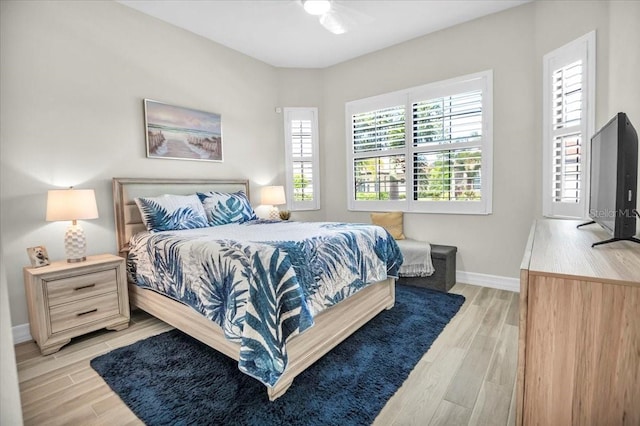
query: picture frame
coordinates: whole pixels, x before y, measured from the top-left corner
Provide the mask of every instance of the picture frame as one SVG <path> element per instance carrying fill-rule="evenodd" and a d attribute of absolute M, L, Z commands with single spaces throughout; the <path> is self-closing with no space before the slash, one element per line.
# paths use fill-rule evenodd
<path fill-rule="evenodd" d="M 27 248 L 27 253 L 30 260 L 31 266 L 36 268 L 39 267 L 46 266 L 50 264 L 49 257 L 45 246 L 39 245 L 41 246 L 36 246 Z"/>
<path fill-rule="evenodd" d="M 203 161 L 223 162 L 223 146 L 221 122 L 221 114 L 207 112 L 189 108 L 175 106 L 144 98 L 145 128 L 146 150 L 147 158 L 172 159 Z"/>

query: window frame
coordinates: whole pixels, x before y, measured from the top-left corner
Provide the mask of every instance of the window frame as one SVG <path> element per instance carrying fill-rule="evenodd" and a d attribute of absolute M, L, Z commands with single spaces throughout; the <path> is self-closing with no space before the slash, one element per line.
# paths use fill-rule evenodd
<path fill-rule="evenodd" d="M 348 196 L 347 205 L 349 211 L 400 211 L 407 212 L 487 215 L 492 213 L 493 147 L 493 70 L 488 70 L 480 72 L 358 100 L 345 103 L 345 120 L 346 136 Z M 430 147 L 414 146 L 412 126 L 413 115 L 412 110 L 413 103 L 457 94 L 480 89 L 482 93 L 482 139 L 480 143 L 473 143 L 473 147 L 480 145 L 482 170 L 481 177 L 481 201 L 425 201 L 413 200 L 414 167 L 413 162 L 414 154 L 420 152 L 433 152 L 464 148 L 464 143 L 436 145 Z M 405 187 L 406 200 L 384 200 L 376 201 L 355 199 L 355 174 L 354 161 L 359 158 L 390 156 L 399 154 L 404 155 L 406 164 L 404 189 Z M 405 147 L 380 151 L 354 152 L 353 115 L 401 105 L 405 105 Z"/>
<path fill-rule="evenodd" d="M 318 107 L 284 107 L 283 111 L 285 150 L 285 173 L 286 183 L 285 188 L 287 209 L 291 211 L 303 211 L 318 210 L 321 208 L 320 199 L 320 183 L 319 150 L 318 113 Z M 312 164 L 312 172 L 313 200 L 299 201 L 294 201 L 294 170 L 293 165 L 295 161 L 304 161 L 310 161 Z M 292 141 L 291 122 L 294 120 L 311 120 L 312 153 L 311 158 L 307 157 L 297 157 L 293 155 L 292 148 Z"/>
<path fill-rule="evenodd" d="M 544 217 L 570 219 L 580 219 L 587 218 L 590 170 L 590 139 L 595 130 L 596 58 L 596 34 L 594 30 L 544 55 L 543 60 L 543 71 L 542 140 L 543 144 L 542 155 L 542 213 Z M 582 150 L 581 163 L 582 167 L 580 175 L 581 185 L 578 203 L 566 203 L 554 201 L 553 181 L 552 177 L 554 166 L 553 158 L 554 154 L 554 138 L 563 133 L 571 133 L 572 129 L 579 129 L 582 139 L 581 146 Z M 579 126 L 565 127 L 566 131 L 562 132 L 554 129 L 552 101 L 554 72 L 577 61 L 582 59 L 583 67 L 581 96 L 581 122 Z"/>

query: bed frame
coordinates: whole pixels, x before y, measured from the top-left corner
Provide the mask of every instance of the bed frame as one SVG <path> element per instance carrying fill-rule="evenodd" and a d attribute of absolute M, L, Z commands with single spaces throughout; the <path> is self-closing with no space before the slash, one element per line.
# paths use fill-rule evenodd
<path fill-rule="evenodd" d="M 391 278 L 384 281 L 368 286 L 351 297 L 320 313 L 314 319 L 315 325 L 301 334 L 295 336 L 287 342 L 288 364 L 282 376 L 273 387 L 267 387 L 268 397 L 272 401 L 283 395 L 292 383 L 294 378 L 383 310 L 393 307 L 395 300 L 395 280 Z M 244 191 L 249 198 L 249 182 L 244 180 L 124 178 L 113 178 L 113 194 L 118 250 L 120 255 L 126 258 L 129 248 L 129 241 L 132 235 L 146 229 L 134 200 L 137 197 L 167 194 L 191 194 L 197 191 L 214 191 L 227 192 Z M 144 289 L 129 282 L 130 301 L 132 308 L 139 308 L 234 359 L 239 360 L 240 345 L 227 340 L 219 326 L 188 306 L 150 290 Z"/>

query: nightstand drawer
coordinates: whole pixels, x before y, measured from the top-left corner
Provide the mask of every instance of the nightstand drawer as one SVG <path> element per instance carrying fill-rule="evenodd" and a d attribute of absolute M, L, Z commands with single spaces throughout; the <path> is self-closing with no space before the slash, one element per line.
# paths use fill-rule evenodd
<path fill-rule="evenodd" d="M 119 314 L 118 292 L 113 292 L 67 304 L 55 306 L 50 309 L 50 316 L 51 332 L 55 333 L 60 331 L 64 331 L 96 321 L 102 320 Z"/>
<path fill-rule="evenodd" d="M 105 293 L 117 291 L 117 281 L 116 268 L 107 270 L 89 273 L 72 277 L 54 280 L 47 282 L 47 296 L 50 308 L 61 304 L 99 295 Z"/>

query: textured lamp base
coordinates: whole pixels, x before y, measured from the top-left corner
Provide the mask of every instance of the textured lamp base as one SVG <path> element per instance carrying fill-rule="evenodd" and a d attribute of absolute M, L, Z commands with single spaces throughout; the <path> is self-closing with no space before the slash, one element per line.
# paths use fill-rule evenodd
<path fill-rule="evenodd" d="M 67 229 L 65 235 L 65 249 L 68 263 L 82 262 L 86 260 L 86 239 L 84 231 L 78 224 L 72 224 Z"/>
<path fill-rule="evenodd" d="M 279 211 L 278 207 L 274 206 L 270 209 L 269 214 L 269 219 L 272 220 L 281 220 L 279 215 Z"/>

